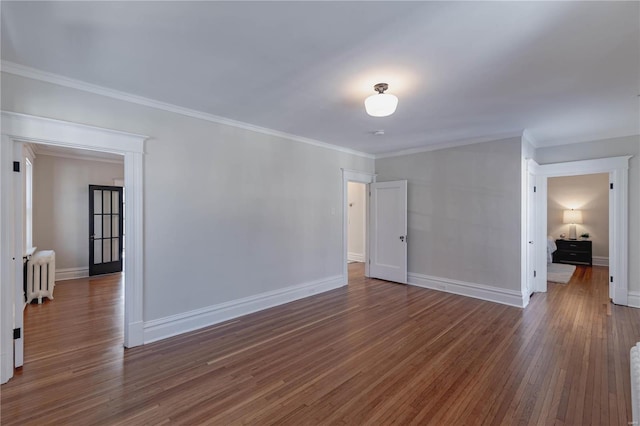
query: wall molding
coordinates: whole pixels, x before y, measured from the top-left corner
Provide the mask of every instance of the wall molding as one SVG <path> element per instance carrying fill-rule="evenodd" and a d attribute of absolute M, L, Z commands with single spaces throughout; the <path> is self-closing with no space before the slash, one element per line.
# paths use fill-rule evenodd
<path fill-rule="evenodd" d="M 640 292 L 634 291 L 629 291 L 627 300 L 628 306 L 636 308 L 640 308 Z"/>
<path fill-rule="evenodd" d="M 191 109 L 120 91 L 51 73 L 7 61 L 1 61 L 2 72 L 71 88 L 140 105 L 175 113 L 185 116 L 234 127 L 291 140 L 362 157 L 374 159 L 375 155 L 367 153 L 296 135 L 272 129 L 266 128 L 235 120 Z"/>
<path fill-rule="evenodd" d="M 519 292 L 514 290 L 509 290 L 481 284 L 467 282 L 409 272 L 408 275 L 408 284 L 424 288 L 451 293 L 464 296 L 521 308 L 525 307 L 525 296 Z"/>
<path fill-rule="evenodd" d="M 85 267 L 66 268 L 60 269 L 56 269 L 55 274 L 55 278 L 56 282 L 59 281 L 75 279 L 80 278 L 84 278 L 89 277 L 89 267 L 87 266 Z"/>
<path fill-rule="evenodd" d="M 609 259 L 608 257 L 600 256 L 592 256 L 592 264 L 595 266 L 603 266 L 608 267 L 609 265 Z"/>
<path fill-rule="evenodd" d="M 245 315 L 324 292 L 344 286 L 346 282 L 345 276 L 334 276 L 327 278 L 313 281 L 231 301 L 145 322 L 143 329 L 145 344 L 192 331 Z"/>

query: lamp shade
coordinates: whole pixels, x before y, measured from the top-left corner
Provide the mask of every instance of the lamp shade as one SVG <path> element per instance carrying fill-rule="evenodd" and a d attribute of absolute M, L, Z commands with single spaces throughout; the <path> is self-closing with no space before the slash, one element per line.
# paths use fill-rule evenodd
<path fill-rule="evenodd" d="M 365 100 L 365 108 L 368 115 L 376 117 L 383 117 L 388 116 L 394 113 L 397 107 L 398 101 L 397 97 L 391 94 L 380 93 L 369 96 Z"/>
<path fill-rule="evenodd" d="M 563 223 L 568 224 L 582 224 L 582 214 L 581 210 L 575 210 L 571 209 L 573 210 L 564 210 L 563 215 Z"/>

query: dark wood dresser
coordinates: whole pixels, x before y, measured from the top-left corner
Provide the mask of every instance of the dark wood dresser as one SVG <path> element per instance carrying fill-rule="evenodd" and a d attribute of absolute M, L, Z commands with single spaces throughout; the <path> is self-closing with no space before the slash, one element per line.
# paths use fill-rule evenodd
<path fill-rule="evenodd" d="M 556 239 L 557 250 L 553 254 L 553 263 L 560 263 L 580 265 L 592 265 L 592 240 L 572 240 Z"/>

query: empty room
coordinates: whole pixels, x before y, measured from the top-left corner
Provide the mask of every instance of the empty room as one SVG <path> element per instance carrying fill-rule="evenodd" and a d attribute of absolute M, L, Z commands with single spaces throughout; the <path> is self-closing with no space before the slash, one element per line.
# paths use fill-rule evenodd
<path fill-rule="evenodd" d="M 0 3 L 1 30 L 0 259 L 0 423 L 8 425 L 79 424 L 350 424 L 435 424 L 628 425 L 640 418 L 640 2 L 159 2 L 4 1 Z"/>

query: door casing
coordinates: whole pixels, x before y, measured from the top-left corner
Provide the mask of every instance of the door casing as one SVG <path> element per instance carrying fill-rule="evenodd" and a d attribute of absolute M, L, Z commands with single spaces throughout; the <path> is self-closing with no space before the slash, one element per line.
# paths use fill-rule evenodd
<path fill-rule="evenodd" d="M 127 261 L 124 269 L 125 283 L 124 347 L 133 347 L 144 343 L 143 313 L 143 254 L 143 160 L 145 136 L 35 116 L 3 111 L 0 156 L 0 171 L 2 199 L 13 199 L 12 192 L 22 192 L 22 176 L 13 172 L 7 159 L 22 156 L 21 145 L 25 142 L 113 153 L 123 155 L 125 164 L 125 186 L 129 188 L 125 207 L 127 244 Z M 0 319 L 0 383 L 6 383 L 13 375 L 14 347 L 13 340 L 14 312 L 22 314 L 22 306 L 15 306 L 16 292 L 21 291 L 23 283 L 22 274 L 16 273 L 22 265 L 23 241 L 22 216 L 13 211 L 14 204 L 5 201 L 0 204 L 0 227 L 2 234 L 0 257 L 1 282 L 0 287 L 1 314 Z M 24 161 L 20 160 L 22 170 Z"/>
<path fill-rule="evenodd" d="M 547 202 L 547 181 L 548 177 L 571 176 L 601 173 L 608 173 L 610 183 L 614 188 L 609 195 L 609 274 L 613 279 L 613 285 L 610 285 L 610 296 L 615 304 L 628 305 L 628 176 L 629 160 L 632 156 L 619 156 L 606 158 L 540 165 L 530 159 L 529 166 L 535 176 L 535 180 L 537 188 L 537 202 L 536 217 L 534 227 L 536 240 L 546 243 L 536 245 L 535 259 L 536 270 L 540 272 L 536 281 L 536 292 L 547 292 L 546 269 Z M 527 245 L 527 240 L 522 242 Z"/>

